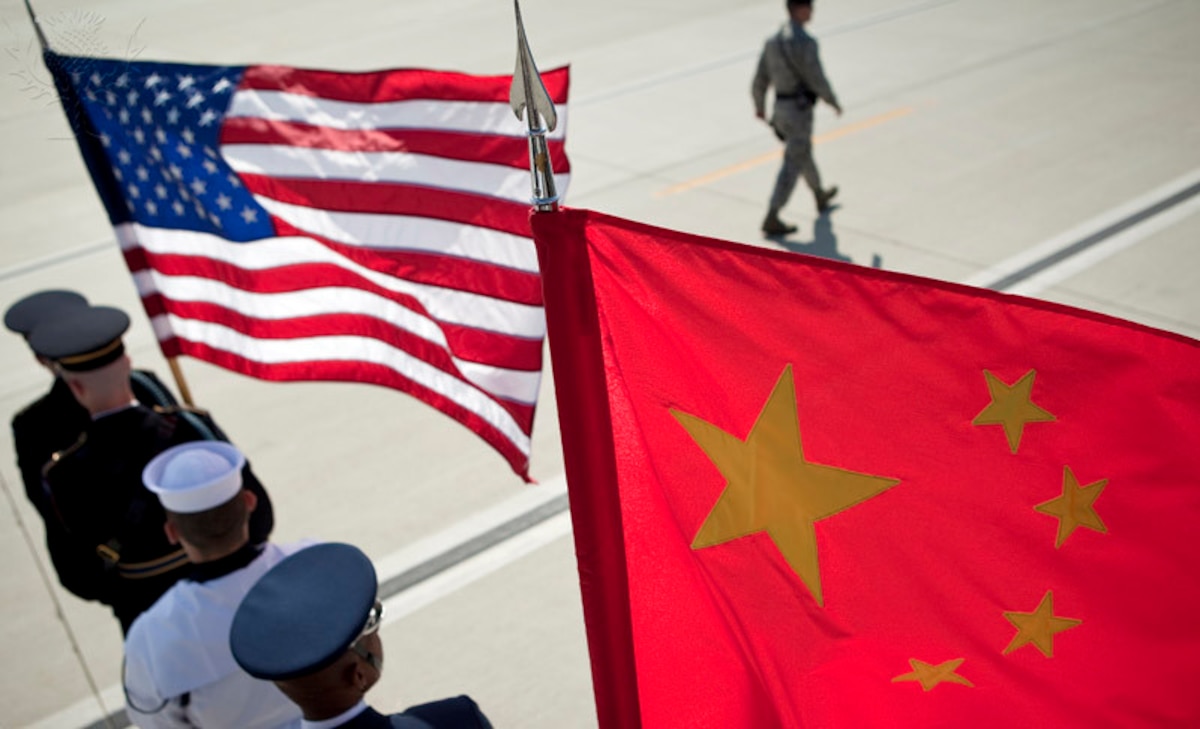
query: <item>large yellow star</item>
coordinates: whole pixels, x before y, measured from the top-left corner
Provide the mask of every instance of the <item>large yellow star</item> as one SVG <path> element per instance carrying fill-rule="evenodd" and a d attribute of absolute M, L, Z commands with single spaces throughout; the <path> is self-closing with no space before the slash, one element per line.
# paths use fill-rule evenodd
<path fill-rule="evenodd" d="M 974 686 L 969 680 L 957 673 L 957 669 L 961 666 L 965 659 L 961 658 L 950 660 L 937 665 L 933 665 L 914 658 L 909 660 L 909 662 L 914 671 L 893 678 L 891 682 L 918 681 L 921 685 L 923 690 L 927 692 L 941 683 L 946 682 L 958 684 L 970 687 Z"/>
<path fill-rule="evenodd" d="M 1006 655 L 1030 643 L 1037 647 L 1047 659 L 1053 657 L 1053 638 L 1055 634 L 1079 626 L 1083 621 L 1076 619 L 1058 617 L 1054 615 L 1052 591 L 1048 591 L 1033 613 L 1005 612 L 1004 615 L 1019 631 L 1002 653 Z"/>
<path fill-rule="evenodd" d="M 1006 384 L 986 369 L 984 373 L 992 402 L 982 410 L 971 423 L 975 425 L 1002 425 L 1012 452 L 1016 453 L 1026 424 L 1032 422 L 1050 422 L 1056 420 L 1055 416 L 1032 402 L 1031 393 L 1036 372 L 1032 369 L 1011 386 Z"/>
<path fill-rule="evenodd" d="M 726 487 L 692 541 L 692 549 L 706 548 L 764 530 L 821 607 L 823 604 L 814 522 L 845 510 L 882 492 L 900 481 L 810 463 L 804 459 L 799 429 L 794 385 L 789 364 L 779 379 L 745 441 L 701 419 L 673 409 L 672 413 L 726 479 Z"/>
<path fill-rule="evenodd" d="M 1082 487 L 1069 467 L 1065 467 L 1063 490 L 1062 496 L 1035 506 L 1035 511 L 1057 517 L 1059 521 L 1056 544 L 1056 549 L 1061 546 L 1077 527 L 1082 526 L 1107 534 L 1107 527 L 1095 511 L 1093 504 L 1102 492 L 1108 481 L 1104 479 Z"/>

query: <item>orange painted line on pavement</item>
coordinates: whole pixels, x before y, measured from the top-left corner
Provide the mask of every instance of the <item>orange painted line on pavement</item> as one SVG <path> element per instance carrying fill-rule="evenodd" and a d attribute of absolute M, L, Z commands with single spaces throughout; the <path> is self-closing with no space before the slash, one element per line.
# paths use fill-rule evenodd
<path fill-rule="evenodd" d="M 776 160 L 783 156 L 783 148 L 752 159 L 665 189 L 655 193 L 655 197 L 663 197 L 690 190 Z M 849 125 L 832 130 L 813 138 L 814 146 L 869 129 L 910 114 L 914 111 L 914 107 L 902 107 L 886 113 Z"/>

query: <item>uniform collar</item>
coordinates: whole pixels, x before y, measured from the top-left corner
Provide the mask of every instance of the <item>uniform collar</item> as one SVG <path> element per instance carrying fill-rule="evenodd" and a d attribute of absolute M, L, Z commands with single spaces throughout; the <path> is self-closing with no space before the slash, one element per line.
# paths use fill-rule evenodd
<path fill-rule="evenodd" d="M 262 553 L 263 545 L 258 545 L 247 543 L 233 553 L 215 560 L 194 565 L 188 579 L 193 582 L 204 583 L 225 576 L 243 568 L 251 563 Z"/>
<path fill-rule="evenodd" d="M 139 404 L 136 399 L 135 399 L 124 405 L 99 412 L 91 416 L 93 421 L 99 420 L 110 415 L 116 414 L 134 408 Z"/>

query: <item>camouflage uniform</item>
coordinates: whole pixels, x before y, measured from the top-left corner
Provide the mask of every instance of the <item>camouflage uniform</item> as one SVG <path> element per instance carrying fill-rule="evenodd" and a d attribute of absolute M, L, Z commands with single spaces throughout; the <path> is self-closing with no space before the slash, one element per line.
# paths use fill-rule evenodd
<path fill-rule="evenodd" d="M 765 118 L 766 90 L 771 85 L 775 90 L 775 103 L 770 123 L 775 132 L 786 145 L 783 164 L 779 172 L 770 203 L 769 219 L 785 206 L 801 174 L 816 197 L 818 209 L 823 212 L 833 192 L 823 190 L 819 173 L 812 155 L 813 108 L 817 98 L 840 110 L 840 105 L 823 71 L 819 57 L 817 41 L 805 31 L 803 25 L 790 20 L 764 44 L 752 85 L 752 94 L 757 114 Z"/>

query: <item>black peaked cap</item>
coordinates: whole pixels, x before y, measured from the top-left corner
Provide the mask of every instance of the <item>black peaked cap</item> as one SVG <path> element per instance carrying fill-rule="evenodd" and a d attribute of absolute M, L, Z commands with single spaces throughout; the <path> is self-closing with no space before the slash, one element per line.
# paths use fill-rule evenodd
<path fill-rule="evenodd" d="M 64 370 L 77 372 L 97 369 L 118 359 L 124 352 L 122 337 L 129 327 L 130 319 L 121 309 L 103 306 L 89 306 L 78 308 L 40 324 L 30 333 L 28 340 L 30 347 L 39 355 L 55 362 Z"/>
<path fill-rule="evenodd" d="M 4 324 L 9 330 L 26 337 L 40 324 L 52 320 L 61 313 L 77 308 L 82 308 L 88 306 L 88 301 L 83 295 L 71 290 L 56 290 L 40 291 L 27 296 L 12 304 L 5 313 Z"/>

